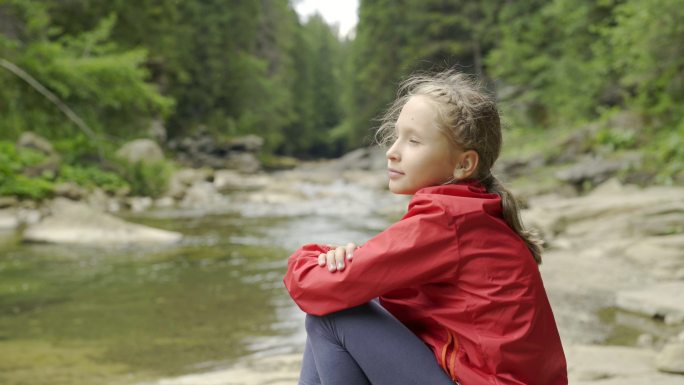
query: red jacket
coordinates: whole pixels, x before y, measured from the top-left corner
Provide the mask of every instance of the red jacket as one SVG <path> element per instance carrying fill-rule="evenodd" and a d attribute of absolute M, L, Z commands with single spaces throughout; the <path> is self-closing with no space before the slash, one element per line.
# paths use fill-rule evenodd
<path fill-rule="evenodd" d="M 566 363 L 557 328 L 538 268 L 525 243 L 503 220 L 499 195 L 487 193 L 479 184 L 460 184 L 424 188 L 415 194 L 404 217 L 357 249 L 343 271 L 332 273 L 317 264 L 318 254 L 328 252 L 328 247 L 312 244 L 305 245 L 290 257 L 284 282 L 293 299 L 304 312 L 316 315 L 323 315 L 365 303 L 379 296 L 381 304 L 429 346 L 440 364 L 451 377 L 464 385 L 496 384 L 501 385 L 567 385 Z"/>

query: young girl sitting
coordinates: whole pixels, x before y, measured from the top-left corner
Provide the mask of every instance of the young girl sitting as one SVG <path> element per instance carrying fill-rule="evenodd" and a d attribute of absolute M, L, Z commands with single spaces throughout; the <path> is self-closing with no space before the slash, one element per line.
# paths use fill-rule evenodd
<path fill-rule="evenodd" d="M 414 76 L 404 83 L 397 99 L 387 112 L 378 133 L 384 143 L 392 142 L 387 154 L 390 192 L 414 195 L 403 218 L 358 248 L 351 243 L 344 247 L 312 244 L 305 245 L 290 257 L 284 283 L 293 299 L 306 314 L 307 339 L 299 384 L 374 384 L 551 385 L 567 384 L 566 363 L 558 332 L 537 265 L 542 262 L 540 241 L 523 228 L 514 198 L 490 172 L 499 155 L 502 139 L 499 116 L 494 100 L 465 75 L 449 71 L 431 76 Z"/>

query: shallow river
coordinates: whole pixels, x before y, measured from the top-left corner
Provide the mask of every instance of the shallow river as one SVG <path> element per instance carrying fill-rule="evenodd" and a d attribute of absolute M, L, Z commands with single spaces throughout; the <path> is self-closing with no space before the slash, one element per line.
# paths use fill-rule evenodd
<path fill-rule="evenodd" d="M 326 185 L 299 183 L 294 188 L 305 198 L 285 203 L 270 199 L 239 201 L 228 195 L 222 207 L 202 210 L 152 211 L 139 216 L 125 215 L 127 220 L 184 233 L 181 244 L 166 247 L 106 248 L 21 244 L 14 234 L 0 234 L 0 385 L 30 385 L 133 384 L 155 379 L 216 370 L 229 367 L 243 358 L 300 351 L 304 340 L 303 315 L 286 294 L 282 282 L 287 256 L 299 245 L 309 242 L 323 243 L 364 242 L 397 217 L 397 208 L 405 207 L 406 201 L 375 190 L 342 183 Z M 586 294 L 558 291 L 550 284 L 549 292 L 561 331 L 572 342 L 634 344 L 640 330 L 661 329 L 660 325 L 627 327 L 612 309 L 603 309 L 587 318 L 578 317 L 590 301 Z"/>
<path fill-rule="evenodd" d="M 286 294 L 282 282 L 287 256 L 298 245 L 308 242 L 363 241 L 385 225 L 387 221 L 367 208 L 362 215 L 351 217 L 327 209 L 332 203 L 324 200 L 306 202 L 296 210 L 280 211 L 274 206 L 256 204 L 221 213 L 181 212 L 154 212 L 125 219 L 183 233 L 185 237 L 181 244 L 167 247 L 110 249 L 30 244 L 21 244 L 14 234 L 0 236 L 0 384 L 9 385 L 132 383 L 143 380 L 211 370 L 228 366 L 246 355 L 280 353 L 301 349 L 303 316 Z M 349 192 L 358 198 L 368 192 Z M 373 202 L 365 201 L 364 207 L 371 208 Z"/>

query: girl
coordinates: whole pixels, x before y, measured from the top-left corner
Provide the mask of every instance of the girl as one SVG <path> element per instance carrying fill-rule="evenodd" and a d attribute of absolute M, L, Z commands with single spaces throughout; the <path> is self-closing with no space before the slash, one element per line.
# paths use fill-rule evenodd
<path fill-rule="evenodd" d="M 294 301 L 306 314 L 307 339 L 300 380 L 301 385 L 326 384 L 458 384 L 469 385 L 492 384 L 502 385 L 523 384 L 556 385 L 567 384 L 566 362 L 555 322 L 537 266 L 541 261 L 541 242 L 522 227 L 514 198 L 490 172 L 499 154 L 502 138 L 499 117 L 494 101 L 463 74 L 449 71 L 431 76 L 420 75 L 410 78 L 400 87 L 399 97 L 384 116 L 378 135 L 384 143 L 393 142 L 387 152 L 389 188 L 393 193 L 414 195 L 404 217 L 360 247 L 350 244 L 345 247 L 311 244 L 305 245 L 290 257 L 284 282 Z"/>

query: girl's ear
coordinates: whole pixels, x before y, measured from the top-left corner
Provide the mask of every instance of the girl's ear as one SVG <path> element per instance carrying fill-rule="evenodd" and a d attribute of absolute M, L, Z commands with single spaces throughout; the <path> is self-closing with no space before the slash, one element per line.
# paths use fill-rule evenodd
<path fill-rule="evenodd" d="M 455 179 L 459 180 L 463 179 L 467 179 L 473 175 L 476 171 L 479 163 L 479 156 L 477 152 L 473 150 L 469 150 L 460 154 L 458 158 L 457 166 L 453 174 Z"/>

